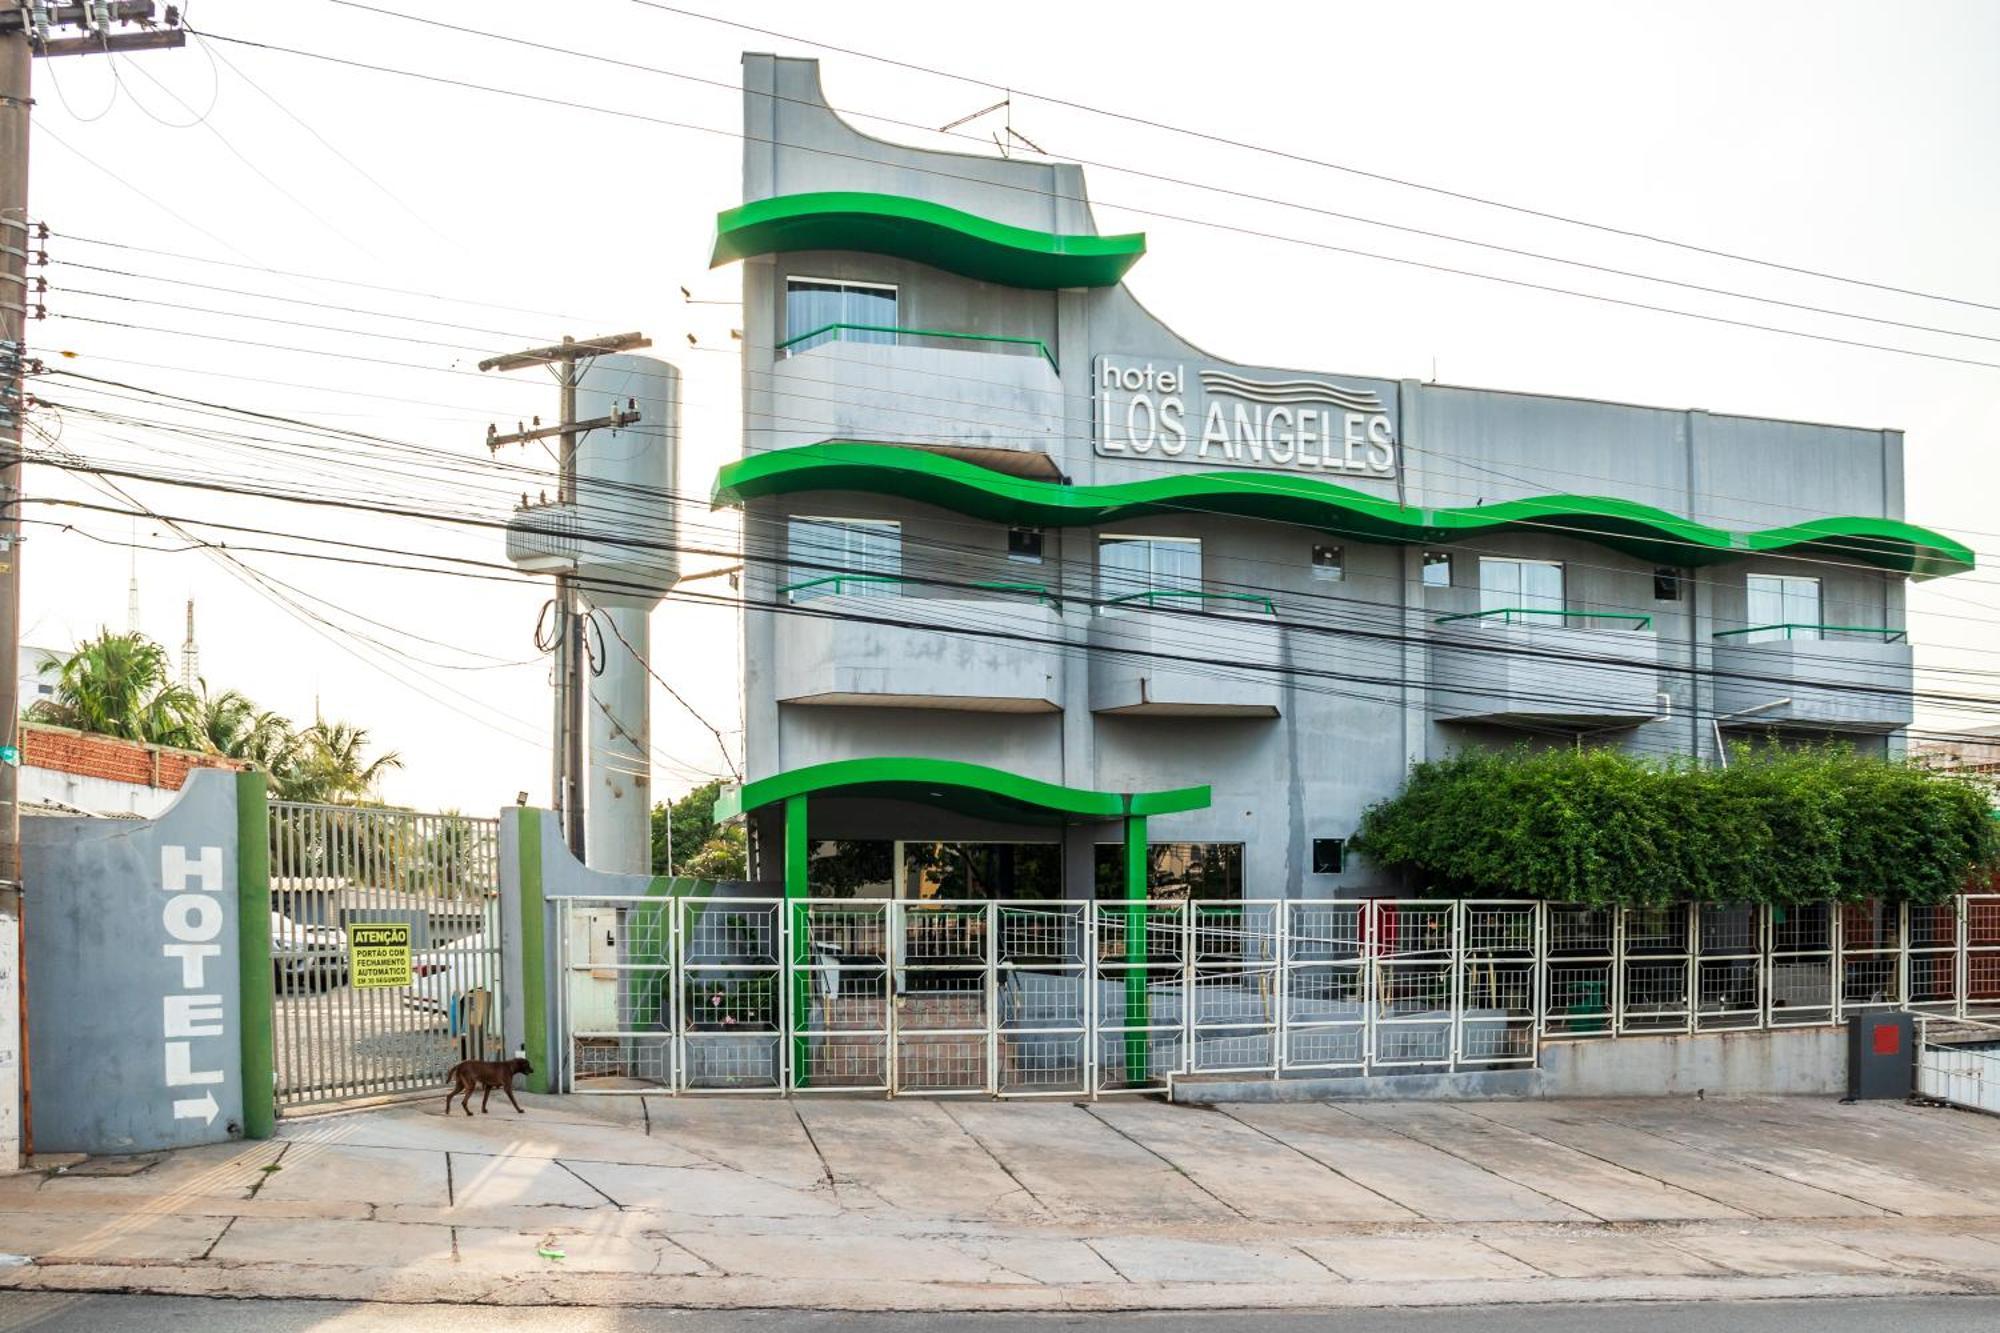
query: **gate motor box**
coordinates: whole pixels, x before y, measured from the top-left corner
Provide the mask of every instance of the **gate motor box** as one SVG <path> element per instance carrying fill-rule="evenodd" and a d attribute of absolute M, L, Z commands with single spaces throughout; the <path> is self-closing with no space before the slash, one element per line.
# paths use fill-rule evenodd
<path fill-rule="evenodd" d="M 1847 1095 L 1849 1099 L 1905 1099 L 1914 1091 L 1914 1023 L 1910 1013 L 1882 1011 L 1855 1015 L 1849 1018 Z"/>

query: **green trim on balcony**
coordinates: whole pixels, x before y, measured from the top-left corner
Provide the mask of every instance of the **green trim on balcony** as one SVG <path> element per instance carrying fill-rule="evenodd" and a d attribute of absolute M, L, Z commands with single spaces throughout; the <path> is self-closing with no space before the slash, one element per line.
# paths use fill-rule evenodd
<path fill-rule="evenodd" d="M 1010 225 L 923 199 L 878 193 L 826 191 L 755 200 L 719 214 L 710 267 L 755 256 L 803 250 L 859 251 L 913 260 L 979 280 L 1032 289 L 1115 286 L 1146 251 L 1143 233 L 1106 236 L 1048 233 Z"/>
<path fill-rule="evenodd" d="M 1083 526 L 1157 513 L 1216 512 L 1274 520 L 1388 544 L 1446 543 L 1508 528 L 1558 530 L 1660 565 L 1692 566 L 1773 553 L 1809 553 L 1929 579 L 1972 570 L 1973 550 L 1939 533 L 1901 521 L 1864 516 L 1833 516 L 1773 529 L 1735 533 L 1632 501 L 1600 496 L 1558 494 L 1455 508 L 1415 508 L 1320 479 L 1297 474 L 1193 471 L 1109 485 L 1075 486 L 1014 476 L 922 448 L 856 441 L 830 441 L 752 455 L 722 468 L 712 498 L 717 508 L 767 496 L 809 491 L 849 491 L 898 496 L 996 522 L 1033 526 Z"/>
<path fill-rule="evenodd" d="M 1109 820 L 1208 808 L 1212 796 L 1207 785 L 1149 792 L 1120 793 L 1065 787 L 978 764 L 933 758 L 887 757 L 843 760 L 804 767 L 720 791 L 713 815 L 719 821 L 799 797 L 871 796 L 939 804 L 974 815 L 1015 821 L 1052 822 Z"/>
<path fill-rule="evenodd" d="M 1154 589 L 1125 594 L 1108 599 L 1103 605 L 1108 608 L 1136 602 L 1143 602 L 1150 606 L 1159 600 L 1188 599 L 1247 603 L 1260 606 L 1266 614 L 1275 616 L 1277 612 L 1273 598 L 1255 593 L 1181 589 Z"/>
<path fill-rule="evenodd" d="M 1566 624 L 1570 619 L 1623 621 L 1631 624 L 1635 632 L 1650 631 L 1653 626 L 1653 618 L 1646 614 L 1545 608 L 1507 607 L 1482 611 L 1438 616 L 1434 622 L 1440 624 L 1465 620 L 1481 620 L 1499 616 L 1504 624 L 1513 624 L 1516 617 L 1561 617 Z"/>
<path fill-rule="evenodd" d="M 1054 356 L 1043 340 L 1031 337 L 970 333 L 869 324 L 838 322 L 828 324 L 778 343 L 775 350 L 783 353 L 798 344 L 829 333 L 848 332 L 871 333 L 961 341 L 994 343 L 1025 347 L 1038 352 L 1052 370 L 1060 371 Z"/>
<path fill-rule="evenodd" d="M 1906 640 L 1907 630 L 1875 626 L 1857 626 L 1791 623 L 1747 627 L 1715 632 L 1712 637 L 1722 639 L 1753 634 L 1782 632 L 1782 637 L 1787 640 L 1795 639 L 1797 631 L 1813 631 L 1812 639 L 1821 639 L 1829 635 L 1870 635 L 1879 637 L 1882 643 L 1893 643 Z"/>

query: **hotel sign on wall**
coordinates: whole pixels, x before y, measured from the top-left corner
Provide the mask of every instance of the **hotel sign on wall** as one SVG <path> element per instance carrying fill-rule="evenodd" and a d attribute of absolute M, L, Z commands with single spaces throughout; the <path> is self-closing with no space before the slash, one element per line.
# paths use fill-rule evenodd
<path fill-rule="evenodd" d="M 1096 452 L 1103 457 L 1187 463 L 1213 468 L 1249 468 L 1383 478 L 1395 477 L 1399 458 L 1394 386 L 1379 382 L 1339 383 L 1318 376 L 1279 371 L 1248 370 L 1220 362 L 1190 362 L 1172 358 L 1102 355 L 1095 360 Z"/>

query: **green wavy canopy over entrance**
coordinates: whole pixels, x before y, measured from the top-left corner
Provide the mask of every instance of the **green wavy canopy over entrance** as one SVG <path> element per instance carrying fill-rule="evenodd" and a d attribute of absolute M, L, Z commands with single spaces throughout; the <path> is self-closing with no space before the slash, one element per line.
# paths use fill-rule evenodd
<path fill-rule="evenodd" d="M 1206 808 L 1211 803 L 1210 787 L 1203 786 L 1135 793 L 1106 792 L 1061 786 L 987 766 L 951 760 L 913 757 L 885 757 L 842 760 L 791 770 L 720 792 L 713 817 L 723 820 L 797 796 L 874 796 L 906 799 L 960 810 L 966 813 L 1013 820 L 1108 820 Z"/>
<path fill-rule="evenodd" d="M 926 200 L 878 193 L 830 191 L 795 194 L 753 201 L 719 214 L 711 267 L 759 255 L 802 250 L 860 251 L 908 259 L 980 280 L 1031 289 L 1114 286 L 1147 249 L 1143 233 L 1106 236 L 1049 233 L 1009 225 Z"/>
<path fill-rule="evenodd" d="M 1077 486 L 1004 474 L 966 461 L 917 448 L 853 441 L 832 441 L 750 456 L 721 469 L 712 498 L 718 508 L 766 496 L 808 491 L 851 491 L 898 496 L 993 521 L 1032 526 L 1089 526 L 1153 513 L 1202 511 L 1270 519 L 1387 544 L 1446 543 L 1500 529 L 1529 528 L 1566 532 L 1661 565 L 1699 565 L 1764 553 L 1809 553 L 1829 559 L 1866 564 L 1928 580 L 1973 569 L 1972 549 L 1937 532 L 1905 522 L 1866 516 L 1833 516 L 1751 532 L 1728 531 L 1630 500 L 1590 495 L 1556 494 L 1454 508 L 1417 508 L 1312 477 L 1278 473 L 1190 472 L 1108 485 Z"/>

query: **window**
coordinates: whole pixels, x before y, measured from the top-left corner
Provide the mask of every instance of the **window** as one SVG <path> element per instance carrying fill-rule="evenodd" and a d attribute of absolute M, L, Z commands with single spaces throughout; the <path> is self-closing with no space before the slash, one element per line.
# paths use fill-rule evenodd
<path fill-rule="evenodd" d="M 1312 874 L 1336 875 L 1344 872 L 1345 838 L 1314 838 L 1312 842 Z"/>
<path fill-rule="evenodd" d="M 1344 553 L 1342 547 L 1329 545 L 1316 545 L 1312 547 L 1311 560 L 1312 575 L 1316 580 L 1339 581 L 1344 580 Z"/>
<path fill-rule="evenodd" d="M 1553 562 L 1484 557 L 1479 561 L 1481 612 L 1490 612 L 1514 609 L 1558 611 L 1564 610 L 1563 565 Z"/>
<path fill-rule="evenodd" d="M 1752 626 L 1769 628 L 1742 637 L 1747 641 L 1754 642 L 1781 639 L 1817 639 L 1821 637 L 1821 587 L 1818 578 L 1752 574 L 1747 579 L 1747 623 Z"/>
<path fill-rule="evenodd" d="M 1226 901 L 1243 899 L 1243 844 L 1178 842 L 1149 844 L 1147 851 L 1147 898 L 1171 901 Z M 1124 849 L 1119 844 L 1098 844 L 1095 849 L 1095 886 L 1098 899 L 1121 899 L 1125 896 Z"/>
<path fill-rule="evenodd" d="M 1657 601 L 1680 601 L 1682 594 L 1680 571 L 1670 567 L 1659 567 L 1654 572 L 1654 596 Z"/>
<path fill-rule="evenodd" d="M 1041 528 L 1015 527 L 1008 530 L 1008 556 L 1010 560 L 1031 563 L 1040 563 L 1043 558 L 1044 536 Z"/>
<path fill-rule="evenodd" d="M 810 844 L 807 867 L 809 893 L 815 897 L 838 898 L 887 898 L 892 895 L 894 884 L 894 843 L 887 841 L 821 840 Z"/>
<path fill-rule="evenodd" d="M 897 340 L 893 330 L 897 324 L 897 287 L 888 285 L 813 278 L 791 278 L 787 280 L 785 350 L 789 355 L 835 339 L 852 342 L 891 344 Z M 867 327 L 832 330 L 828 326 L 845 324 Z"/>
<path fill-rule="evenodd" d="M 1167 590 L 1199 591 L 1201 587 L 1201 545 L 1197 538 L 1104 535 L 1099 538 L 1098 560 L 1100 594 L 1108 600 L 1139 593 Z"/>
<path fill-rule="evenodd" d="M 902 842 L 903 896 L 911 900 L 1052 900 L 1062 898 L 1062 850 L 1059 844 L 1045 843 Z"/>
<path fill-rule="evenodd" d="M 794 603 L 832 595 L 880 596 L 897 594 L 900 571 L 900 524 L 894 521 L 811 517 L 792 518 L 787 531 L 790 567 L 789 597 Z"/>
<path fill-rule="evenodd" d="M 1451 557 L 1448 553 L 1432 552 L 1424 552 L 1422 559 L 1422 582 L 1424 587 L 1441 588 L 1449 588 L 1452 582 L 1451 571 Z"/>

